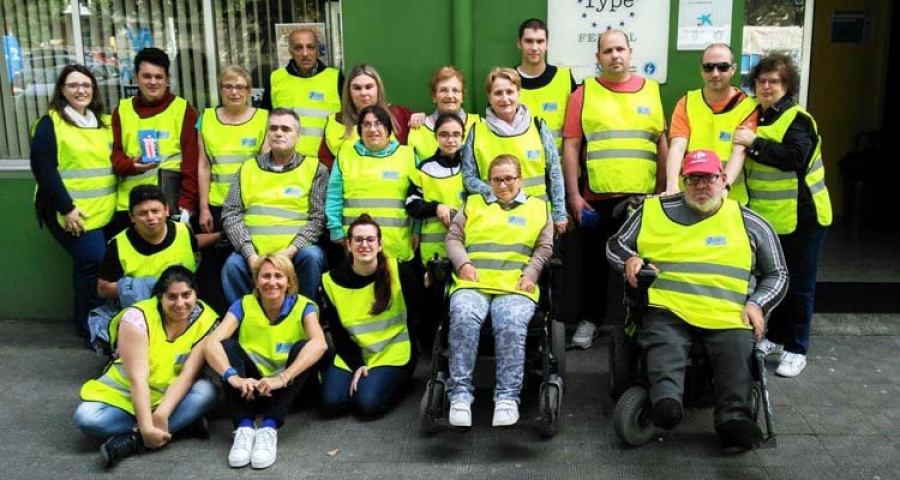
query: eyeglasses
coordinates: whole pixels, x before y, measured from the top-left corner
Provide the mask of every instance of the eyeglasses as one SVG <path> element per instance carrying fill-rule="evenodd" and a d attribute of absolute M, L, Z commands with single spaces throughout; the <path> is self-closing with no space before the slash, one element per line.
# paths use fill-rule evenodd
<path fill-rule="evenodd" d="M 757 78 L 756 83 L 761 86 L 777 86 L 781 84 L 783 80 L 776 78 L 767 79 L 765 78 Z"/>
<path fill-rule="evenodd" d="M 377 121 L 371 122 L 365 121 L 361 123 L 362 130 L 363 129 L 379 129 L 384 127 L 384 125 L 381 121 Z"/>
<path fill-rule="evenodd" d="M 225 84 L 221 86 L 221 90 L 228 92 L 234 91 L 241 92 L 250 90 L 250 86 L 246 85 L 241 85 Z"/>
<path fill-rule="evenodd" d="M 437 134 L 438 138 L 445 141 L 451 139 L 460 140 L 462 137 L 462 132 L 438 132 Z"/>
<path fill-rule="evenodd" d="M 374 236 L 365 237 L 361 236 L 355 236 L 351 239 L 354 244 L 358 245 L 362 245 L 365 243 L 372 245 L 377 244 L 378 238 Z"/>
<path fill-rule="evenodd" d="M 443 87 L 439 89 L 438 88 L 437 93 L 444 95 L 452 94 L 453 95 L 459 95 L 463 92 L 460 89 L 454 88 Z"/>
<path fill-rule="evenodd" d="M 689 175 L 684 178 L 684 183 L 691 186 L 698 185 L 701 183 L 709 184 L 713 184 L 720 178 L 720 174 L 698 174 L 696 175 Z"/>
<path fill-rule="evenodd" d="M 514 176 L 508 176 L 504 177 L 494 177 L 490 178 L 491 183 L 497 185 L 506 184 L 508 185 L 513 183 L 520 177 Z"/>
<path fill-rule="evenodd" d="M 64 86 L 69 89 L 75 91 L 79 89 L 88 90 L 92 90 L 92 83 L 88 82 L 82 83 L 72 82 L 74 83 L 65 83 Z"/>
<path fill-rule="evenodd" d="M 732 68 L 733 64 L 729 62 L 723 62 L 719 63 L 706 63 L 702 64 L 702 68 L 704 72 L 709 73 L 713 72 L 713 70 L 717 70 L 720 72 L 726 72 Z"/>

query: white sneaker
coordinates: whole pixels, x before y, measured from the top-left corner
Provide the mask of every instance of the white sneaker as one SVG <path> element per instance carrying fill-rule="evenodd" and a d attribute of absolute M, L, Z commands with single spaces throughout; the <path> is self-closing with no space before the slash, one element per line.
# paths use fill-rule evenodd
<path fill-rule="evenodd" d="M 572 346 L 583 349 L 587 349 L 591 347 L 594 339 L 599 335 L 595 324 L 586 320 L 582 320 L 578 325 L 572 338 Z"/>
<path fill-rule="evenodd" d="M 239 427 L 234 433 L 234 441 L 228 456 L 228 462 L 230 467 L 235 468 L 240 468 L 248 465 L 251 461 L 251 451 L 254 445 L 255 429 L 251 427 Z"/>
<path fill-rule="evenodd" d="M 509 400 L 502 400 L 497 402 L 496 401 L 492 422 L 492 426 L 496 427 L 511 426 L 516 424 L 519 418 L 518 405 L 515 401 Z"/>
<path fill-rule="evenodd" d="M 277 450 L 277 432 L 274 428 L 268 427 L 257 429 L 251 456 L 251 466 L 255 469 L 262 469 L 267 468 L 275 463 Z"/>
<path fill-rule="evenodd" d="M 458 427 L 472 427 L 472 422 L 471 405 L 468 403 L 459 401 L 455 401 L 450 404 L 449 418 L 448 419 L 450 425 Z"/>
<path fill-rule="evenodd" d="M 757 348 L 763 351 L 766 355 L 781 354 L 784 352 L 784 347 L 782 344 L 778 344 L 771 341 L 766 338 L 764 338 L 757 344 Z"/>
<path fill-rule="evenodd" d="M 798 376 L 803 370 L 807 363 L 806 355 L 789 352 L 785 352 L 775 372 L 777 375 L 790 378 Z"/>

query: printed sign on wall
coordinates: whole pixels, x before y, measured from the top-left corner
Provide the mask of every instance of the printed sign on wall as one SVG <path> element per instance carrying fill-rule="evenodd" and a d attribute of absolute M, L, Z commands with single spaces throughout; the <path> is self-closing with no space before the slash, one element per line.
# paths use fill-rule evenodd
<path fill-rule="evenodd" d="M 667 76 L 667 62 L 670 0 L 548 0 L 548 27 L 550 32 L 548 58 L 549 63 L 571 67 L 576 81 L 599 75 L 599 67 L 596 62 L 597 40 L 600 34 L 609 29 L 618 29 L 627 33 L 632 48 L 631 71 L 655 80 L 660 83 L 665 83 Z"/>
<path fill-rule="evenodd" d="M 711 43 L 731 43 L 732 0 L 681 0 L 679 7 L 677 44 L 677 50 L 702 50 Z"/>

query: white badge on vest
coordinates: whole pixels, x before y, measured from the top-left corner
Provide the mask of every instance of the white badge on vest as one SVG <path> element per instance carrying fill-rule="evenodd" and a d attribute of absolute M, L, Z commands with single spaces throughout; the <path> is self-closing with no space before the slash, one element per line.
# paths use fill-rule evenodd
<path fill-rule="evenodd" d="M 385 180 L 398 180 L 399 178 L 399 172 L 395 171 L 384 171 L 382 174 L 382 179 Z"/>
<path fill-rule="evenodd" d="M 727 242 L 725 236 L 708 236 L 705 240 L 706 246 L 712 247 L 715 246 L 725 246 Z"/>
<path fill-rule="evenodd" d="M 558 111 L 558 104 L 555 102 L 544 102 L 542 105 L 542 110 L 545 112 L 554 112 Z"/>
<path fill-rule="evenodd" d="M 518 216 L 514 215 L 510 215 L 508 218 L 508 222 L 509 224 L 523 227 L 526 226 L 527 221 L 525 217 Z"/>
<path fill-rule="evenodd" d="M 289 353 L 292 347 L 293 347 L 293 343 L 285 342 L 277 342 L 275 347 L 276 353 L 282 354 L 285 353 Z"/>
<path fill-rule="evenodd" d="M 651 109 L 650 107 L 642 106 L 638 106 L 637 109 L 637 113 L 640 115 L 651 115 Z"/>
<path fill-rule="evenodd" d="M 241 146 L 247 147 L 251 147 L 256 146 L 257 142 L 257 138 L 242 138 L 241 141 Z"/>
<path fill-rule="evenodd" d="M 287 196 L 294 196 L 298 197 L 302 196 L 303 192 L 301 188 L 297 187 L 289 187 L 285 188 L 284 193 Z"/>
<path fill-rule="evenodd" d="M 318 101 L 320 102 L 325 101 L 325 95 L 323 92 L 311 91 L 310 91 L 309 95 L 309 99 L 313 101 Z"/>
<path fill-rule="evenodd" d="M 187 359 L 189 354 L 185 353 L 181 353 L 183 354 L 177 354 L 175 357 L 175 363 L 179 365 L 183 364 L 185 363 Z"/>
<path fill-rule="evenodd" d="M 732 134 L 730 132 L 726 131 L 720 131 L 719 136 L 719 140 L 721 141 L 725 141 L 730 142 L 732 138 Z"/>
<path fill-rule="evenodd" d="M 540 151 L 538 150 L 529 150 L 526 152 L 526 156 L 528 160 L 539 160 L 540 158 Z"/>

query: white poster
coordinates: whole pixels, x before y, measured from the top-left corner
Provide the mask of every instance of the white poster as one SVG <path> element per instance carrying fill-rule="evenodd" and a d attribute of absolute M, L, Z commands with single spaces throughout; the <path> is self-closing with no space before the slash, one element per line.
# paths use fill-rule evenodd
<path fill-rule="evenodd" d="M 631 71 L 665 84 L 667 76 L 667 64 L 670 0 L 548 0 L 548 17 L 549 39 L 548 62 L 572 68 L 576 81 L 599 75 L 599 67 L 596 61 L 597 41 L 599 34 L 609 29 L 621 29 L 627 34 L 632 48 Z"/>
<path fill-rule="evenodd" d="M 278 61 L 278 66 L 285 66 L 291 59 L 289 48 L 289 37 L 290 33 L 297 29 L 304 28 L 313 30 L 317 35 L 319 46 L 319 58 L 328 63 L 329 57 L 329 53 L 327 48 L 328 40 L 325 23 L 299 23 L 283 24 L 275 23 L 276 53 Z"/>
<path fill-rule="evenodd" d="M 731 44 L 732 0 L 680 0 L 679 7 L 677 46 L 677 50 L 702 50 L 711 43 L 722 43 Z"/>

